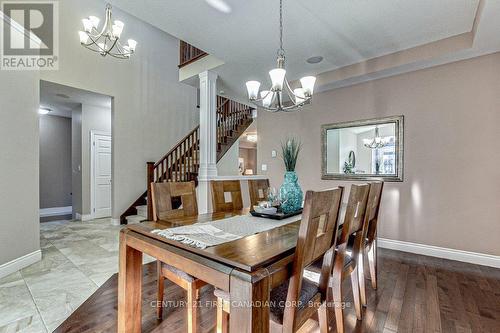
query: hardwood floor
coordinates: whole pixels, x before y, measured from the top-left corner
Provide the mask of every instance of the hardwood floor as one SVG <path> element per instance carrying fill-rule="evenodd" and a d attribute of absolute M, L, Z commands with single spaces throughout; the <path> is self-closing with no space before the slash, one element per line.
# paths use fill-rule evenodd
<path fill-rule="evenodd" d="M 363 311 L 363 321 L 357 321 L 351 300 L 347 299 L 345 314 L 346 332 L 500 332 L 500 269 L 493 268 L 381 249 L 379 253 L 379 289 L 374 291 L 367 285 L 368 305 Z M 117 308 L 117 274 L 115 274 L 69 317 L 55 332 L 116 332 Z M 165 300 L 174 306 L 165 307 L 163 321 L 156 320 L 154 303 L 156 299 L 156 267 L 154 262 L 144 266 L 143 293 L 143 332 L 186 332 L 186 308 L 180 305 L 185 299 L 184 290 L 166 281 Z M 202 288 L 198 322 L 202 332 L 215 332 L 215 306 L 211 286 Z M 304 332 L 319 332 L 316 321 L 310 320 L 299 331 Z M 345 295 L 351 295 L 347 282 Z M 334 317 L 330 321 L 334 328 Z"/>

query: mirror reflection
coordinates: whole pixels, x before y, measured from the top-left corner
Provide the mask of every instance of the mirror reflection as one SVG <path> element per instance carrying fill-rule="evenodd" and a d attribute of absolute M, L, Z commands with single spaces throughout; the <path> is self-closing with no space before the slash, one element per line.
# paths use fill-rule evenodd
<path fill-rule="evenodd" d="M 323 179 L 337 179 L 388 178 L 395 180 L 402 180 L 402 171 L 399 166 L 402 165 L 402 145 L 399 141 L 402 137 L 402 117 L 394 119 L 367 121 L 327 125 L 323 126 Z"/>

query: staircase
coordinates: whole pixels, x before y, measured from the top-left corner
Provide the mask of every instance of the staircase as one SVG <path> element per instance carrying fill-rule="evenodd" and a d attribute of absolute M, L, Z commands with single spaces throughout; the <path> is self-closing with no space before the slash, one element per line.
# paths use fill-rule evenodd
<path fill-rule="evenodd" d="M 174 182 L 195 181 L 197 184 L 197 179 L 199 167 L 199 125 L 190 132 L 165 155 L 157 163 L 151 162 L 147 162 L 147 190 L 121 215 L 120 220 L 122 224 L 133 224 L 152 219 L 152 208 L 149 204 L 151 196 L 149 183 L 156 182 L 176 181 Z M 224 97 L 217 96 L 217 161 L 219 161 L 244 132 L 253 121 L 253 113 L 254 109 L 248 106 L 228 99 Z"/>

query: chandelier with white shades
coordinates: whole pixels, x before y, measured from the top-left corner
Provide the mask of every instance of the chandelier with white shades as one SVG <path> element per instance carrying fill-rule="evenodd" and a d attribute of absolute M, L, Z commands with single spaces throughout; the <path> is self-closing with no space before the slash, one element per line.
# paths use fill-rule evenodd
<path fill-rule="evenodd" d="M 270 89 L 259 91 L 261 83 L 257 81 L 250 81 L 246 82 L 249 100 L 258 107 L 271 112 L 283 111 L 287 112 L 296 110 L 302 107 L 312 99 L 313 92 L 316 79 L 314 76 L 307 76 L 300 79 L 301 84 L 301 88 L 292 89 L 286 77 L 285 62 L 285 52 L 283 48 L 283 0 L 280 0 L 280 30 L 279 34 L 280 38 L 280 46 L 277 52 L 277 68 L 273 69 L 269 72 L 272 84 Z M 284 101 L 287 95 L 289 101 Z M 262 102 L 261 104 L 257 102 Z"/>
<path fill-rule="evenodd" d="M 112 5 L 106 4 L 105 21 L 100 32 L 99 27 L 100 19 L 95 16 L 90 16 L 87 18 L 82 20 L 84 28 L 84 31 L 79 31 L 81 45 L 92 51 L 99 53 L 104 57 L 108 55 L 121 59 L 129 59 L 130 57 L 135 51 L 137 45 L 136 41 L 128 38 L 127 45 L 122 45 L 119 40 L 121 36 L 124 27 L 124 23 L 118 20 L 112 21 Z"/>

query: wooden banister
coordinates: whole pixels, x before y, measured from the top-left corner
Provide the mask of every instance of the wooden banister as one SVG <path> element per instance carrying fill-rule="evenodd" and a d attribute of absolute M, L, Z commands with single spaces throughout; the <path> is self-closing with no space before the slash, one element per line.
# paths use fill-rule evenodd
<path fill-rule="evenodd" d="M 151 188 L 150 184 L 153 182 L 183 181 L 197 181 L 197 177 L 199 169 L 199 146 L 200 126 L 197 126 L 184 137 L 157 162 L 147 162 L 146 185 L 146 192 L 129 207 L 121 216 L 121 222 L 125 224 L 126 216 L 133 215 L 137 212 L 136 207 L 147 203 L 147 215 L 148 220 L 152 220 L 152 207 Z M 252 116 L 253 108 L 221 96 L 217 96 L 217 161 L 219 161 L 239 137 L 246 129 L 252 121 Z"/>
<path fill-rule="evenodd" d="M 180 49 L 179 68 L 183 67 L 209 54 L 193 46 L 188 43 L 181 40 L 180 43 Z"/>

